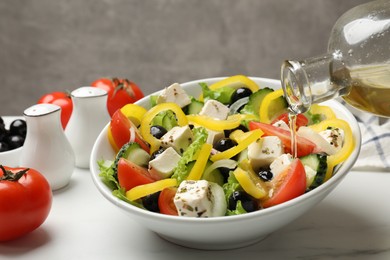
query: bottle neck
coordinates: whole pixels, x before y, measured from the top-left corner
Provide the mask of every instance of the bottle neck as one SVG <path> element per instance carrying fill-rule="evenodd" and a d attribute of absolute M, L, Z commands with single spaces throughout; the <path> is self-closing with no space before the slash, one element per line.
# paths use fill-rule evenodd
<path fill-rule="evenodd" d="M 343 61 L 343 55 L 337 51 L 336 52 L 301 61 L 286 60 L 282 65 L 281 72 L 281 79 L 283 91 L 289 105 L 290 110 L 295 113 L 303 113 L 307 111 L 313 103 L 318 103 L 338 97 L 347 94 L 351 83 L 349 72 Z"/>

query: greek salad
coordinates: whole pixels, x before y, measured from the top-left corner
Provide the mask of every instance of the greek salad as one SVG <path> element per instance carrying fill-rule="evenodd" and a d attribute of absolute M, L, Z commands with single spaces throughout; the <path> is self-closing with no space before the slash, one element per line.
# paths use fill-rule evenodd
<path fill-rule="evenodd" d="M 313 105 L 307 113 L 296 115 L 296 156 L 292 156 L 291 135 L 287 103 L 281 90 L 274 90 L 266 86 L 259 86 L 251 79 L 241 74 L 224 79 L 213 84 L 200 83 L 201 92 L 200 96 L 189 96 L 179 83 L 173 84 L 150 98 L 151 106 L 150 110 L 135 104 L 129 104 L 116 111 L 113 115 L 107 131 L 107 137 L 116 154 L 115 158 L 98 160 L 101 180 L 112 189 L 114 195 L 127 202 L 150 211 L 172 215 L 190 217 L 212 217 L 242 214 L 265 209 L 292 199 L 312 190 L 328 180 L 333 174 L 334 168 L 348 158 L 354 148 L 354 143 L 351 128 L 344 120 L 337 118 L 331 108 L 323 105 Z"/>

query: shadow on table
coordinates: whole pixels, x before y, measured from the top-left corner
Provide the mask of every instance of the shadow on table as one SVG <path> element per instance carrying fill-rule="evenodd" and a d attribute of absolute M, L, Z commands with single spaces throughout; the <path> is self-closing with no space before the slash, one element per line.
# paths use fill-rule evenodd
<path fill-rule="evenodd" d="M 0 259 L 6 258 L 10 258 L 13 256 L 20 256 L 18 257 L 26 256 L 28 259 L 28 253 L 37 249 L 43 246 L 48 243 L 51 239 L 49 233 L 45 230 L 44 226 L 42 226 L 30 233 L 24 236 L 14 240 L 5 242 L 0 242 Z"/>

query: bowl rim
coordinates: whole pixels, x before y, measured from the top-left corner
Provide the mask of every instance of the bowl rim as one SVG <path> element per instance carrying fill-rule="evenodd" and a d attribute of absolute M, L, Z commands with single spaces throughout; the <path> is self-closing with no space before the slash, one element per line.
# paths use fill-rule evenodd
<path fill-rule="evenodd" d="M 112 195 L 111 191 L 100 179 L 98 172 L 94 173 L 94 169 L 97 169 L 95 157 L 97 151 L 99 140 L 106 135 L 106 130 L 110 123 L 105 126 L 99 135 L 93 147 L 90 162 L 90 171 L 94 182 L 101 194 L 113 204 L 127 211 L 130 211 L 140 217 L 146 217 L 160 221 L 174 221 L 182 223 L 207 223 L 240 221 L 244 221 L 248 219 L 256 218 L 265 215 L 270 215 L 280 211 L 283 211 L 295 206 L 295 205 L 304 203 L 307 197 L 315 197 L 332 190 L 336 187 L 336 183 L 340 181 L 344 178 L 358 158 L 361 144 L 361 134 L 360 129 L 356 120 L 352 113 L 344 106 L 339 102 L 335 100 L 331 100 L 321 103 L 322 104 L 330 106 L 348 120 L 354 135 L 355 145 L 358 149 L 354 149 L 351 155 L 342 164 L 337 166 L 337 173 L 332 176 L 329 180 L 315 189 L 301 195 L 295 198 L 275 206 L 244 214 L 229 216 L 223 216 L 208 218 L 196 218 L 172 216 L 153 212 L 134 206 Z M 212 77 L 210 78 L 205 78 L 182 83 L 181 86 L 185 89 L 193 85 L 203 82 L 212 83 L 228 77 Z M 280 80 L 258 77 L 248 77 L 264 85 L 269 83 L 271 88 L 276 89 L 281 87 Z M 135 103 L 136 104 L 144 103 L 148 100 L 150 96 L 160 93 L 162 89 L 146 96 Z"/>

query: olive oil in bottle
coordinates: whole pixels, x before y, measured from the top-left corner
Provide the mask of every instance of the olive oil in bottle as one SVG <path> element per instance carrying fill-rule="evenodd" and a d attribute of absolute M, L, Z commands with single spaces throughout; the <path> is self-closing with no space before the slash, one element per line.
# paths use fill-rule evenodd
<path fill-rule="evenodd" d="M 379 116 L 390 117 L 390 64 L 384 64 L 386 65 L 370 66 L 360 66 L 350 70 L 350 76 L 352 80 L 352 85 L 348 94 L 343 97 L 347 103 L 359 109 Z"/>

